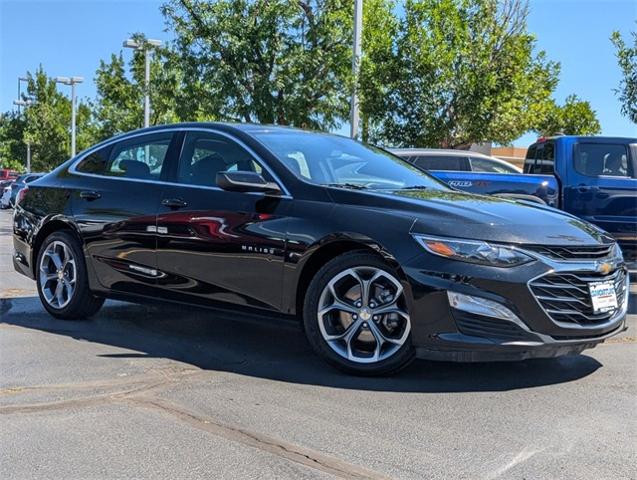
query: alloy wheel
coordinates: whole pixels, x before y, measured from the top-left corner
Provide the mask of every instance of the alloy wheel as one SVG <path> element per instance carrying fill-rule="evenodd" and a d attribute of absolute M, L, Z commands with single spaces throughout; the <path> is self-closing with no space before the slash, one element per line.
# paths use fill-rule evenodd
<path fill-rule="evenodd" d="M 317 314 L 320 332 L 328 345 L 340 356 L 355 363 L 373 363 L 385 360 L 394 355 L 406 342 L 410 332 L 411 326 L 402 285 L 393 275 L 379 268 L 368 266 L 360 266 L 346 269 L 332 278 L 324 288 L 319 299 Z"/>
<path fill-rule="evenodd" d="M 72 298 L 76 288 L 77 275 L 76 262 L 70 247 L 63 242 L 59 241 L 54 241 L 47 246 L 41 257 L 39 268 L 39 280 L 42 293 L 45 300 L 50 306 L 56 309 L 61 309 L 68 305 Z"/>

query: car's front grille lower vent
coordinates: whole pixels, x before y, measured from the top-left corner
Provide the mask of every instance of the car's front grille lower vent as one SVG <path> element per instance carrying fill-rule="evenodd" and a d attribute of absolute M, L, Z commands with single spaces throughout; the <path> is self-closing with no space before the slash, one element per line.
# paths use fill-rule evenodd
<path fill-rule="evenodd" d="M 497 339 L 501 341 L 520 341 L 537 340 L 537 337 L 524 330 L 512 322 L 469 313 L 454 309 L 453 314 L 459 331 L 466 335 L 477 337 L 493 339 Z"/>
<path fill-rule="evenodd" d="M 536 279 L 530 283 L 531 290 L 537 300 L 552 319 L 557 322 L 577 324 L 584 326 L 594 326 L 605 322 L 614 316 L 624 303 L 626 294 L 626 271 L 621 268 L 608 275 L 604 275 L 597 273 L 551 273 Z M 594 313 L 588 285 L 592 282 L 613 282 L 617 298 L 618 308 L 607 312 Z"/>
<path fill-rule="evenodd" d="M 614 244 L 606 244 L 608 245 L 586 246 L 555 246 L 533 245 L 527 245 L 522 248 L 559 261 L 574 261 L 581 260 L 600 259 L 612 256 Z"/>

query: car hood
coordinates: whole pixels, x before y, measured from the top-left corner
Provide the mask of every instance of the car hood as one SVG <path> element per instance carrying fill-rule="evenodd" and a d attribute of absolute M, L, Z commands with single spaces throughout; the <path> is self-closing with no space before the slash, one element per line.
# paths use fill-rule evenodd
<path fill-rule="evenodd" d="M 612 242 L 613 238 L 597 227 L 573 216 L 552 208 L 538 204 L 524 203 L 493 196 L 474 195 L 453 190 L 429 189 L 425 190 L 403 190 L 376 192 L 349 191 L 343 196 L 356 197 L 355 204 L 370 208 L 392 209 L 395 213 L 411 216 L 414 220 L 411 232 L 442 236 L 521 244 L 556 245 L 592 245 Z"/>

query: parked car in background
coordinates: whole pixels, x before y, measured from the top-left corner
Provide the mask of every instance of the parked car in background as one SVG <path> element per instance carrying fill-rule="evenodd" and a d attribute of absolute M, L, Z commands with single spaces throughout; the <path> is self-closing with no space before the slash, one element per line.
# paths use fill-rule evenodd
<path fill-rule="evenodd" d="M 13 207 L 15 204 L 16 198 L 20 190 L 22 190 L 28 184 L 36 180 L 46 174 L 43 173 L 29 173 L 17 177 L 15 181 L 10 185 L 9 207 Z"/>
<path fill-rule="evenodd" d="M 418 168 L 428 172 L 452 187 L 478 194 L 487 194 L 553 205 L 557 200 L 557 181 L 548 177 L 521 177 L 522 170 L 506 161 L 474 152 L 462 150 L 424 149 L 390 149 L 392 153 L 408 161 Z M 513 180 L 510 175 L 517 175 Z"/>
<path fill-rule="evenodd" d="M 503 160 L 475 152 L 463 150 L 437 149 L 390 149 L 392 153 L 427 171 L 433 170 L 442 171 L 448 170 L 493 173 L 522 173 L 523 170 Z"/>
<path fill-rule="evenodd" d="M 620 250 L 610 236 L 584 221 L 554 209 L 457 191 L 391 154 L 344 137 L 273 126 L 193 123 L 149 128 L 121 135 L 88 149 L 21 191 L 13 219 L 14 267 L 36 281 L 41 303 L 52 316 L 64 319 L 85 319 L 98 311 L 107 297 L 141 301 L 167 300 L 209 306 L 223 304 L 263 309 L 297 316 L 313 349 L 330 364 L 354 374 L 392 374 L 416 357 L 462 361 L 508 360 L 565 355 L 592 347 L 624 329 L 629 284 Z"/>
<path fill-rule="evenodd" d="M 2 168 L 0 171 L 0 193 L 3 188 L 13 182 L 19 176 L 18 172 L 11 170 Z"/>
<path fill-rule="evenodd" d="M 524 174 L 504 174 L 456 171 L 429 170 L 431 174 L 455 188 L 473 193 L 492 194 L 519 199 L 529 199 L 538 198 L 548 205 L 565 211 L 590 222 L 610 233 L 619 242 L 632 272 L 637 270 L 637 138 L 624 138 L 589 136 L 558 136 L 540 139 L 528 148 L 524 168 Z"/>
<path fill-rule="evenodd" d="M 5 209 L 10 208 L 11 188 L 10 184 L 5 186 L 0 190 L 0 209 Z"/>
<path fill-rule="evenodd" d="M 19 174 L 15 171 L 10 169 L 0 168 L 0 182 L 2 181 L 11 180 L 15 179 Z"/>

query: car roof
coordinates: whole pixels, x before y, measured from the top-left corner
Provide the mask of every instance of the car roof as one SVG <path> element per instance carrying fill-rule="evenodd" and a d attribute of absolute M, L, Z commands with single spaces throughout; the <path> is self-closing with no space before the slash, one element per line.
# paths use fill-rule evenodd
<path fill-rule="evenodd" d="M 567 141 L 571 142 L 593 140 L 602 143 L 637 143 L 637 138 L 629 137 L 598 136 L 589 136 L 567 135 L 558 135 L 556 136 L 542 137 L 531 144 L 534 145 L 545 143 L 547 141 Z"/>
<path fill-rule="evenodd" d="M 166 130 L 207 128 L 214 129 L 226 132 L 235 132 L 240 131 L 250 133 L 273 131 L 289 132 L 312 133 L 311 131 L 301 129 L 293 127 L 276 125 L 245 123 L 221 122 L 180 122 L 182 123 L 163 124 L 119 133 L 91 146 L 89 150 L 95 149 L 119 139 L 124 139 L 130 136 L 146 133 L 161 132 Z M 334 135 L 328 133 L 316 131 L 315 133 L 323 133 L 327 135 Z"/>
<path fill-rule="evenodd" d="M 389 151 L 397 155 L 425 155 L 429 154 L 432 155 L 455 156 L 469 156 L 467 155 L 489 159 L 493 159 L 498 160 L 498 159 L 479 152 L 467 150 L 446 149 L 424 148 L 390 148 Z"/>
<path fill-rule="evenodd" d="M 179 128 L 183 129 L 194 128 L 212 128 L 224 130 L 236 130 L 248 132 L 263 131 L 288 131 L 308 132 L 298 128 L 287 126 L 263 124 L 224 122 L 183 122 L 181 123 L 167 124 L 144 128 L 122 133 L 122 136 L 134 133 L 150 132 Z"/>

